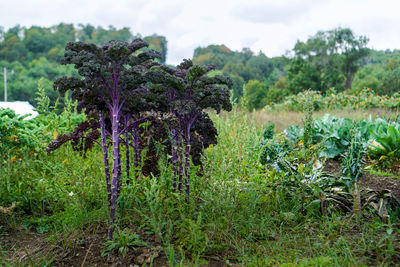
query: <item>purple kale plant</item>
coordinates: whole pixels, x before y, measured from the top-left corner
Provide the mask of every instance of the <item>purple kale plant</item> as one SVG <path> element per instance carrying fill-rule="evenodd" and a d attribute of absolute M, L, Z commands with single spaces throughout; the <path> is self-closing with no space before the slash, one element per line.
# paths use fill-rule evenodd
<path fill-rule="evenodd" d="M 77 147 L 78 140 L 85 139 L 84 150 L 95 143 L 102 147 L 108 199 L 110 208 L 110 225 L 107 238 L 111 239 L 113 234 L 117 201 L 122 184 L 121 177 L 121 145 L 126 145 L 126 171 L 129 180 L 130 157 L 129 152 L 130 142 L 133 142 L 135 154 L 135 167 L 138 163 L 139 144 L 137 127 L 139 123 L 143 121 L 138 114 L 147 108 L 151 108 L 151 104 L 146 103 L 146 95 L 148 91 L 146 74 L 154 63 L 154 59 L 161 56 L 153 50 L 139 51 L 149 45 L 144 41 L 137 39 L 130 43 L 115 41 L 111 41 L 101 47 L 83 42 L 72 42 L 67 44 L 62 64 L 73 64 L 82 78 L 72 77 L 63 77 L 55 81 L 54 88 L 64 93 L 68 90 L 72 91 L 71 98 L 78 101 L 78 108 L 83 109 L 92 123 L 88 125 L 81 125 L 71 134 L 62 136 L 49 145 L 48 151 L 54 150 L 67 141 L 72 140 Z M 108 153 L 108 147 L 110 143 L 112 148 L 111 169 Z M 92 130 L 86 135 L 85 134 L 88 129 Z M 100 136 L 102 141 L 97 140 Z"/>
<path fill-rule="evenodd" d="M 211 65 L 205 66 L 195 65 L 189 60 L 185 60 L 175 68 L 160 65 L 152 67 L 152 71 L 146 74 L 153 83 L 152 89 L 164 95 L 164 108 L 176 117 L 177 123 L 169 125 L 169 134 L 171 141 L 171 158 L 172 170 L 174 175 L 173 186 L 174 190 L 183 191 L 183 177 L 184 179 L 185 191 L 188 199 L 190 192 L 190 155 L 192 154 L 192 159 L 198 162 L 201 151 L 198 144 L 216 143 L 216 131 L 211 120 L 205 112 L 206 109 L 214 109 L 218 113 L 222 110 L 230 111 L 232 107 L 230 100 L 230 90 L 232 87 L 232 82 L 230 78 L 222 75 L 210 76 L 210 71 L 214 70 L 215 66 Z M 196 155 L 191 153 L 193 144 L 197 151 Z M 195 127 L 197 125 L 200 131 L 204 135 L 199 135 Z M 203 127 L 208 127 L 209 132 Z M 197 124 L 195 120 L 200 120 Z"/>
<path fill-rule="evenodd" d="M 73 100 L 78 101 L 78 109 L 87 115 L 87 120 L 78 125 L 72 133 L 60 136 L 47 147 L 48 152 L 55 150 L 65 143 L 70 141 L 74 149 L 84 153 L 96 144 L 102 148 L 108 202 L 110 210 L 110 225 L 107 238 L 112 239 L 114 228 L 117 202 L 123 183 L 121 179 L 122 173 L 121 146 L 125 146 L 125 157 L 126 183 L 129 183 L 131 166 L 130 158 L 133 157 L 134 175 L 137 179 L 139 169 L 145 175 L 157 175 L 159 155 L 155 143 L 160 142 L 166 143 L 166 153 L 170 154 L 173 174 L 173 189 L 182 193 L 184 185 L 188 202 L 190 193 L 190 157 L 194 165 L 201 165 L 201 155 L 204 148 L 217 143 L 217 131 L 205 110 L 213 109 L 218 112 L 232 109 L 229 91 L 233 85 L 229 77 L 209 75 L 215 67 L 194 65 L 190 60 L 184 60 L 182 64 L 174 68 L 163 65 L 154 60 L 160 56 L 156 51 L 146 49 L 147 43 L 137 38 L 131 43 L 111 41 L 101 47 L 83 42 L 72 42 L 67 44 L 62 64 L 73 64 L 81 77 L 63 77 L 55 81 L 54 88 L 62 94 L 69 90 Z M 142 152 L 146 146 L 147 153 L 142 167 Z M 130 147 L 133 147 L 133 156 L 130 155 Z M 148 127 L 141 127 L 142 123 L 147 123 Z M 109 158 L 109 147 L 113 157 Z"/>

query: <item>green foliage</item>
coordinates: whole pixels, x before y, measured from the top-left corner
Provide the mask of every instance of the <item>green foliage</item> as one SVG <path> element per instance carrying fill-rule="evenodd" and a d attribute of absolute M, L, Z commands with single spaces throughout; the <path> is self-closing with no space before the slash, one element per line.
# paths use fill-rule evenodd
<path fill-rule="evenodd" d="M 106 29 L 100 26 L 96 27 L 89 24 L 75 26 L 72 24 L 61 23 L 50 27 L 45 27 L 33 26 L 29 28 L 17 26 L 8 29 L 4 34 L 4 39 L 0 39 L 0 64 L 1 68 L 6 67 L 8 71 L 8 101 L 29 101 L 32 105 L 36 104 L 34 100 L 38 79 L 43 78 L 43 85 L 53 105 L 59 96 L 58 92 L 53 90 L 52 85 L 52 81 L 63 76 L 77 76 L 77 71 L 71 66 L 62 66 L 58 64 L 62 58 L 65 52 L 64 48 L 67 43 L 77 40 L 94 43 L 98 45 L 104 44 L 110 40 L 124 41 L 129 42 L 141 35 L 134 35 L 128 27 L 117 29 L 111 25 Z M 167 42 L 165 36 L 153 35 L 144 38 L 150 42 L 150 47 L 162 53 L 162 62 L 165 62 L 167 51 Z M 4 89 L 3 83 L 0 83 L 0 94 L 3 95 Z"/>
<path fill-rule="evenodd" d="M 331 158 L 335 158 L 341 155 L 346 151 L 350 144 L 351 137 L 350 132 L 355 127 L 355 121 L 350 119 L 344 118 L 336 118 L 328 114 L 323 117 L 315 119 L 314 124 L 315 138 L 316 136 L 315 142 L 322 142 L 323 144 L 319 154 L 323 157 Z M 363 140 L 368 139 L 368 133 L 369 132 L 365 131 L 366 136 L 362 136 Z"/>
<path fill-rule="evenodd" d="M 205 230 L 206 225 L 203 220 L 203 215 L 199 212 L 196 221 L 190 218 L 184 219 L 179 227 L 179 232 L 176 234 L 179 239 L 179 245 L 184 247 L 193 255 L 195 259 L 197 259 L 204 254 L 207 249 L 209 245 L 209 240 L 207 232 Z"/>
<path fill-rule="evenodd" d="M 271 164 L 269 165 L 278 171 L 283 171 L 285 168 L 282 163 L 284 157 L 288 152 L 287 148 L 288 148 L 287 144 L 284 143 L 282 144 L 273 140 L 269 140 L 262 146 L 262 150 L 260 156 L 260 163 L 263 165 Z M 277 160 L 280 159 L 280 161 Z"/>
<path fill-rule="evenodd" d="M 291 171 L 280 173 L 269 166 L 263 167 L 259 164 L 260 145 L 263 141 L 263 131 L 256 127 L 251 117 L 236 110 L 232 113 L 219 115 L 209 113 L 219 133 L 217 146 L 211 146 L 207 149 L 202 178 L 193 174 L 199 170 L 192 167 L 193 192 L 190 205 L 185 203 L 181 195 L 170 191 L 172 171 L 168 164 L 168 158 L 165 154 L 160 161 L 160 174 L 157 178 L 140 176 L 130 184 L 121 189 L 118 229 L 114 241 L 108 242 L 102 252 L 129 256 L 138 246 L 146 246 L 140 240 L 149 240 L 148 245 L 161 245 L 171 266 L 183 266 L 237 264 L 248 266 L 291 265 L 336 265 L 341 266 L 365 264 L 376 265 L 395 265 L 398 258 L 396 249 L 399 245 L 395 209 L 384 208 L 390 215 L 391 224 L 382 223 L 379 217 L 373 217 L 370 212 L 363 210 L 364 217 L 358 225 L 347 215 L 353 199 L 345 180 L 322 173 L 323 160 L 316 162 L 317 151 L 307 150 L 300 146 L 288 146 L 284 159 Z M 0 179 L 0 203 L 5 206 L 13 201 L 21 202 L 13 211 L 13 215 L 5 218 L 0 214 L 0 221 L 6 230 L 12 219 L 17 224 L 24 220 L 24 225 L 33 231 L 48 231 L 61 253 L 52 253 L 50 257 L 64 255 L 96 236 L 103 236 L 107 225 L 107 202 L 102 196 L 106 192 L 105 184 L 98 182 L 104 171 L 100 160 L 102 150 L 94 148 L 83 159 L 66 146 L 49 156 L 41 155 L 35 159 L 29 157 L 12 165 L 0 165 L 6 179 Z M 368 208 L 392 203 L 387 193 L 371 196 Z M 275 142 L 282 146 L 289 141 L 282 135 L 277 134 L 272 138 L 266 142 Z M 156 234 L 162 232 L 161 238 L 157 241 Z M 2 247 L 6 254 L 9 248 Z"/>
<path fill-rule="evenodd" d="M 360 178 L 362 174 L 362 167 L 364 162 L 362 160 L 364 156 L 365 152 L 365 144 L 361 138 L 359 132 L 358 134 L 354 128 L 351 132 L 351 140 L 348 149 L 343 157 L 341 166 L 343 175 L 351 179 L 352 181 L 357 182 Z"/>
<path fill-rule="evenodd" d="M 22 155 L 28 155 L 33 156 L 38 153 L 42 153 L 49 142 L 54 139 L 60 134 L 70 131 L 73 127 L 84 119 L 84 115 L 78 115 L 76 108 L 76 104 L 73 104 L 67 96 L 64 100 L 65 105 L 63 109 L 59 110 L 57 106 L 58 100 L 55 105 L 50 105 L 50 101 L 45 93 L 45 89 L 42 85 L 42 80 L 40 80 L 38 86 L 37 97 L 36 99 L 38 107 L 36 110 L 40 113 L 37 117 L 27 120 L 26 117 L 30 115 L 20 116 L 16 115 L 15 112 L 9 109 L 0 109 L 0 150 L 1 160 L 10 162 L 11 164 L 22 157 Z"/>
<path fill-rule="evenodd" d="M 293 59 L 288 70 L 288 83 L 287 88 L 293 93 L 298 93 L 304 90 L 312 89 L 313 90 L 322 90 L 321 81 L 320 75 L 318 74 L 317 67 L 312 65 L 312 64 L 301 58 Z"/>
<path fill-rule="evenodd" d="M 389 123 L 383 120 L 379 120 L 375 128 L 371 132 L 373 139 L 368 143 L 369 155 L 373 158 L 378 159 L 383 162 L 389 163 L 389 165 L 395 161 L 400 159 L 400 124 L 396 122 Z"/>
<path fill-rule="evenodd" d="M 400 54 L 398 50 L 390 51 L 391 50 L 382 51 L 378 51 L 370 50 L 370 54 L 365 60 L 365 66 L 358 70 L 354 78 L 351 91 L 354 93 L 357 89 L 359 91 L 366 88 L 371 88 L 377 93 L 382 95 L 386 95 L 391 96 L 399 91 L 400 76 L 399 75 L 400 58 Z"/>
<path fill-rule="evenodd" d="M 245 48 L 241 51 L 232 51 L 224 45 L 211 45 L 204 48 L 199 47 L 194 50 L 193 63 L 204 65 L 211 64 L 215 64 L 218 70 L 221 70 L 232 78 L 233 82 L 233 99 L 236 103 L 243 95 L 243 86 L 252 80 L 256 80 L 262 83 L 266 81 L 265 87 L 267 88 L 273 85 L 284 72 L 283 68 L 287 61 L 287 59 L 283 57 L 269 58 L 261 52 L 256 56 L 250 49 Z M 260 97 L 265 99 L 265 94 Z M 260 99 L 256 101 L 266 101 L 264 100 Z"/>
<path fill-rule="evenodd" d="M 369 51 L 366 47 L 369 38 L 362 36 L 356 36 L 350 28 L 338 28 L 327 31 L 320 31 L 305 42 L 298 41 L 293 50 L 295 57 L 291 62 L 288 71 L 288 87 L 292 92 L 297 93 L 301 90 L 306 89 L 316 90 L 324 92 L 333 87 L 340 89 L 350 89 L 355 74 L 359 68 L 360 64 L 360 60 L 368 55 Z"/>
<path fill-rule="evenodd" d="M 43 57 L 30 61 L 26 66 L 19 62 L 7 63 L 5 65 L 10 73 L 11 72 L 14 74 L 8 75 L 8 101 L 29 101 L 32 105 L 36 106 L 35 98 L 36 94 L 38 81 L 42 78 L 41 84 L 50 100 L 53 105 L 59 96 L 58 92 L 54 91 L 52 87 L 52 80 L 60 77 L 64 75 L 71 75 L 75 76 L 77 74 L 72 67 L 61 66 L 55 62 L 50 61 Z M 3 82 L 0 85 L 0 93 L 5 91 L 4 90 Z"/>
<path fill-rule="evenodd" d="M 120 230 L 118 227 L 114 233 L 113 240 L 109 240 L 104 243 L 104 248 L 102 251 L 101 255 L 104 256 L 111 254 L 116 252 L 122 255 L 122 257 L 125 257 L 129 251 L 130 250 L 136 250 L 135 246 L 136 247 L 142 246 L 147 246 L 147 244 L 143 241 L 140 238 L 136 233 L 131 233 L 130 234 L 129 229 Z"/>
<path fill-rule="evenodd" d="M 265 128 L 264 133 L 263 131 L 263 136 L 264 140 L 268 140 L 273 138 L 274 134 L 274 128 L 275 126 L 273 122 L 269 122 Z"/>
<path fill-rule="evenodd" d="M 383 64 L 369 64 L 359 69 L 355 75 L 352 85 L 352 92 L 355 93 L 355 91 L 360 91 L 367 88 L 370 88 L 379 93 L 382 94 L 383 84 L 383 79 L 385 75 L 386 71 L 382 65 Z"/>
<path fill-rule="evenodd" d="M 246 108 L 250 111 L 257 109 L 263 108 L 266 104 L 265 97 L 266 99 L 267 93 L 267 89 L 264 83 L 261 82 L 257 80 L 250 80 L 244 87 L 244 94 L 246 98 Z"/>
<path fill-rule="evenodd" d="M 0 109 L 0 145 L 1 160 L 13 162 L 19 157 L 23 154 L 26 153 L 38 151 L 41 146 L 41 141 L 40 136 L 42 133 L 39 127 L 34 123 L 27 120 L 23 120 L 28 116 L 19 116 L 15 114 L 15 112 L 9 109 Z"/>
<path fill-rule="evenodd" d="M 288 144 L 287 133 L 283 139 L 276 138 L 270 139 L 261 147 L 261 153 L 260 162 L 271 172 L 281 175 L 285 179 L 274 184 L 274 190 L 280 193 L 287 203 L 294 200 L 299 200 L 294 202 L 296 211 L 306 213 L 310 216 L 321 215 L 331 215 L 335 213 L 348 213 L 354 211 L 359 223 L 365 207 L 370 207 L 384 221 L 393 220 L 397 220 L 400 202 L 387 191 L 380 192 L 371 190 L 359 191 L 357 183 L 362 174 L 363 159 L 365 154 L 366 137 L 361 135 L 371 130 L 376 125 L 371 122 L 366 129 L 359 130 L 362 126 L 366 127 L 365 122 L 357 123 L 351 123 L 354 128 L 346 130 L 350 133 L 350 139 L 346 148 L 346 153 L 342 154 L 342 172 L 344 176 L 338 177 L 328 174 L 322 171 L 323 163 L 318 158 L 321 150 L 324 151 L 324 141 L 317 146 L 315 145 L 308 149 L 299 144 L 298 146 Z"/>
<path fill-rule="evenodd" d="M 319 148 L 318 153 L 320 157 L 336 158 L 344 154 L 349 149 L 355 153 L 352 157 L 357 160 L 357 153 L 361 151 L 361 146 L 367 146 L 368 150 L 367 155 L 374 159 L 379 159 L 382 161 L 387 161 L 389 166 L 399 159 L 399 143 L 400 130 L 398 122 L 392 122 L 379 118 L 374 121 L 370 120 L 363 120 L 357 121 L 347 118 L 336 118 L 326 113 L 322 118 L 315 118 L 312 122 L 312 129 L 313 135 L 312 142 L 308 145 L 318 144 Z M 304 128 L 302 129 L 297 126 L 290 126 L 285 131 L 285 137 L 292 142 L 295 143 L 302 139 L 304 135 Z M 357 135 L 357 141 L 352 141 L 352 134 Z"/>
<path fill-rule="evenodd" d="M 399 92 L 400 90 L 400 66 L 395 69 L 388 72 L 384 78 L 383 81 L 382 86 L 382 90 L 379 91 L 383 94 L 389 95 L 393 95 Z"/>
<path fill-rule="evenodd" d="M 313 121 L 313 116 L 314 108 L 313 97 L 307 90 L 305 93 L 305 99 L 303 105 L 304 120 L 303 121 L 304 127 L 302 139 L 303 142 L 306 147 L 309 148 L 313 142 L 315 138 L 314 128 Z"/>
<path fill-rule="evenodd" d="M 313 99 L 313 103 L 315 110 L 326 109 L 324 110 L 341 109 L 365 109 L 372 108 L 395 109 L 400 107 L 399 93 L 396 93 L 391 96 L 379 95 L 371 89 L 367 88 L 360 91 L 355 91 L 354 93 L 346 92 L 337 93 L 333 88 L 324 95 L 316 91 L 301 92 L 296 95 L 293 95 L 286 97 L 282 104 L 275 104 L 267 107 L 267 109 L 299 111 L 302 111 L 302 105 L 307 97 L 306 94 L 310 94 Z"/>
<path fill-rule="evenodd" d="M 273 103 L 279 103 L 283 101 L 285 97 L 289 96 L 290 92 L 287 88 L 287 78 L 284 76 L 279 76 L 278 80 L 271 86 L 269 88 L 267 92 L 266 101 L 270 106 Z"/>
<path fill-rule="evenodd" d="M 167 41 L 165 37 L 154 34 L 153 35 L 144 37 L 143 39 L 147 42 L 149 43 L 149 48 L 159 52 L 161 53 L 161 57 L 160 62 L 165 64 L 166 63 L 167 51 Z"/>

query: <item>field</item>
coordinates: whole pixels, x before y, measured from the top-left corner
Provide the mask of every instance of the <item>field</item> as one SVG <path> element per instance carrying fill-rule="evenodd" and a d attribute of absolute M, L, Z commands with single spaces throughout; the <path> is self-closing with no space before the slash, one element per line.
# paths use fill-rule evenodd
<path fill-rule="evenodd" d="M 288 144 L 282 132 L 291 125 L 307 126 L 306 114 L 299 112 L 260 111 L 246 114 L 235 107 L 231 113 L 209 114 L 218 131 L 218 144 L 207 148 L 204 153 L 202 170 L 191 166 L 191 198 L 186 202 L 183 195 L 171 190 L 173 174 L 167 156 L 161 156 L 159 163 L 160 174 L 156 176 L 140 176 L 131 183 L 123 187 L 118 202 L 117 226 L 113 240 L 106 241 L 109 218 L 101 148 L 94 148 L 84 157 L 67 145 L 47 155 L 44 150 L 33 153 L 21 153 L 14 157 L 3 158 L 1 163 L 0 202 L 2 209 L 0 213 L 0 266 L 102 266 L 106 265 L 121 266 L 137 265 L 142 266 L 332 266 L 398 265 L 400 261 L 399 207 L 392 205 L 394 197 L 399 198 L 399 167 L 397 158 L 374 158 L 368 154 L 364 158 L 358 183 L 360 193 L 369 188 L 376 193 L 389 188 L 392 194 L 374 198 L 376 203 L 383 203 L 384 209 L 375 209 L 361 196 L 361 203 L 366 206 L 357 212 L 357 193 L 339 183 L 343 175 L 350 179 L 354 173 L 342 172 L 342 156 L 332 158 L 319 156 L 327 139 L 307 142 L 303 140 Z M 350 117 L 358 120 L 386 116 L 387 121 L 396 121 L 397 112 L 373 109 L 351 111 L 341 110 L 322 110 L 313 114 L 314 119 L 328 113 L 339 118 Z M 265 137 L 270 120 L 275 124 L 274 134 Z M 279 159 L 280 152 L 267 153 L 280 146 L 286 154 Z M 334 193 L 334 188 L 341 188 L 341 203 Z M 50 140 L 56 129 L 47 129 Z M 334 183 L 327 186 L 322 180 Z"/>

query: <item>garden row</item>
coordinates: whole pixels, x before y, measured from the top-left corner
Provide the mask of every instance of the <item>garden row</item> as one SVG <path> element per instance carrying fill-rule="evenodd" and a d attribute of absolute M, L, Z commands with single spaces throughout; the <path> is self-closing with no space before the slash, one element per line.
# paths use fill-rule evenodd
<path fill-rule="evenodd" d="M 397 119 L 392 121 L 382 118 L 356 121 L 348 118 L 337 118 L 327 114 L 321 118 L 306 117 L 304 121 L 304 127 L 290 126 L 282 133 L 274 135 L 274 126 L 271 122 L 265 129 L 260 147 L 260 162 L 271 175 L 271 171 L 283 178 L 274 186 L 286 194 L 289 199 L 301 191 L 304 198 L 303 204 L 299 209 L 305 212 L 311 211 L 326 214 L 334 211 L 353 212 L 359 219 L 362 208 L 372 208 L 383 220 L 397 220 L 400 212 L 400 203 L 390 190 L 377 191 L 373 190 L 359 190 L 358 184 L 365 170 L 366 164 L 371 168 L 380 170 L 390 168 L 396 176 L 395 168 L 400 160 L 400 123 Z M 324 171 L 325 163 L 330 160 L 340 162 L 339 174 Z"/>
<path fill-rule="evenodd" d="M 371 89 L 367 88 L 362 90 L 351 93 L 345 91 L 343 92 L 336 92 L 333 88 L 324 94 L 318 91 L 304 91 L 297 94 L 286 97 L 283 103 L 273 104 L 266 106 L 267 111 L 271 109 L 283 110 L 302 111 L 303 104 L 308 95 L 312 96 L 313 105 L 316 110 L 324 110 L 348 108 L 355 109 L 384 108 L 382 109 L 396 109 L 400 107 L 400 93 L 396 93 L 391 96 L 379 95 Z"/>

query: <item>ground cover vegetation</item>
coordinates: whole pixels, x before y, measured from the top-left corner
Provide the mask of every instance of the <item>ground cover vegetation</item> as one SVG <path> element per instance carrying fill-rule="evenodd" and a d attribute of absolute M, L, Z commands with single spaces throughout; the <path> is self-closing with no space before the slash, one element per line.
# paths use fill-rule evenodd
<path fill-rule="evenodd" d="M 398 95 L 393 91 L 382 96 L 371 89 L 352 91 L 348 84 L 354 84 L 366 59 L 366 38 L 355 36 L 348 28 L 319 33 L 305 43 L 297 42 L 295 58 L 268 58 L 262 54 L 254 56 L 251 51 L 233 52 L 222 45 L 196 49 L 193 61 L 185 60 L 176 67 L 163 65 L 163 54 L 142 39 L 120 40 L 118 34 L 131 36 L 128 29 L 118 30 L 110 28 L 106 33 L 117 36 L 100 44 L 90 39 L 71 39 L 58 59 L 69 70 L 53 77 L 55 93 L 53 99 L 46 93 L 49 80 L 41 79 L 35 94 L 35 106 L 40 115 L 28 121 L 7 109 L 0 110 L 0 265 L 79 266 L 103 265 L 126 266 L 133 264 L 148 266 L 265 266 L 276 265 L 325 266 L 362 265 L 398 265 L 400 252 L 399 204 L 400 154 L 400 122 L 397 116 Z M 375 67 L 381 64 L 396 70 L 396 51 L 385 54 L 370 50 L 376 59 Z M 260 110 L 265 97 L 286 94 L 298 93 L 283 102 Z M 319 82 L 318 91 L 302 90 L 306 79 Z M 104 30 L 86 26 L 92 37 Z M 273 93 L 252 94 L 250 87 Z M 28 35 L 18 37 L 23 44 Z M 300 80 L 302 86 L 290 88 Z M 329 61 L 336 71 L 330 73 Z M 307 74 L 320 75 L 315 79 Z M 267 81 L 277 90 L 273 92 Z M 257 74 L 257 81 L 250 78 Z"/>

